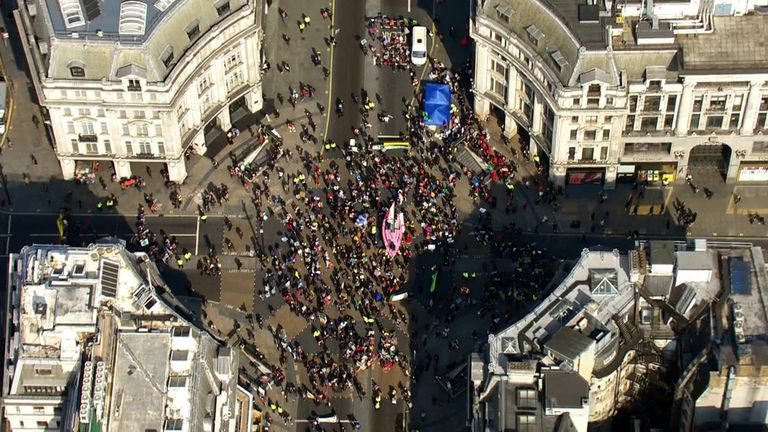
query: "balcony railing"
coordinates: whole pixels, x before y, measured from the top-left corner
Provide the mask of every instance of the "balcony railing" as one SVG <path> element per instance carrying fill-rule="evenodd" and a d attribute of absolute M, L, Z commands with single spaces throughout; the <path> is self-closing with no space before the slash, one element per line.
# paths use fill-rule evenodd
<path fill-rule="evenodd" d="M 78 137 L 78 141 L 81 142 L 89 142 L 93 143 L 94 142 L 98 142 L 98 138 L 97 135 L 93 134 L 79 134 Z"/>

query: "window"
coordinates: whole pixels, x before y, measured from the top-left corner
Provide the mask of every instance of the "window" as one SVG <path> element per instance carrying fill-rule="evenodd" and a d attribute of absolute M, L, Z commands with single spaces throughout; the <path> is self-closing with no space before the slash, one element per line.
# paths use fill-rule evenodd
<path fill-rule="evenodd" d="M 97 116 L 99 117 L 103 117 L 105 116 L 105 112 L 103 108 L 98 108 L 97 111 Z"/>
<path fill-rule="evenodd" d="M 60 90 L 60 97 L 62 98 L 66 98 L 68 97 L 68 93 L 67 90 Z"/>
<path fill-rule="evenodd" d="M 87 98 L 88 94 L 87 95 L 87 91 L 83 90 L 75 90 L 75 97 L 78 98 Z"/>
<path fill-rule="evenodd" d="M 113 154 L 113 153 L 110 140 L 104 140 L 103 146 L 104 144 L 104 150 L 105 154 Z"/>
<path fill-rule="evenodd" d="M 573 101 L 573 106 L 581 106 L 581 99 L 579 98 L 574 98 Z"/>
<path fill-rule="evenodd" d="M 85 75 L 84 68 L 80 66 L 74 66 L 70 67 L 70 73 L 71 77 L 79 78 L 80 77 L 84 77 Z"/>
<path fill-rule="evenodd" d="M 135 111 L 132 113 L 134 119 L 145 119 L 145 112 L 143 111 Z"/>
<path fill-rule="evenodd" d="M 595 108 L 600 106 L 599 105 L 600 98 L 587 98 L 587 107 Z"/>
<path fill-rule="evenodd" d="M 79 108 L 78 111 L 79 116 L 89 116 L 90 114 L 90 110 L 87 108 Z"/>
<path fill-rule="evenodd" d="M 606 98 L 606 106 L 613 106 L 614 104 L 614 98 L 609 96 L 607 97 Z"/>
<path fill-rule="evenodd" d="M 723 121 L 724 117 L 722 116 L 707 116 L 706 123 L 706 128 L 709 129 L 721 129 L 723 125 Z"/>
<path fill-rule="evenodd" d="M 741 95 L 737 95 L 733 97 L 732 110 L 735 111 L 741 111 L 743 100 L 743 96 Z"/>
<path fill-rule="evenodd" d="M 164 156 L 165 155 L 165 151 L 164 142 L 160 141 L 158 141 L 158 153 L 160 156 Z"/>
<path fill-rule="evenodd" d="M 569 147 L 568 150 L 568 159 L 569 161 L 573 161 L 575 158 L 576 147 Z"/>
<path fill-rule="evenodd" d="M 643 110 L 646 112 L 656 112 L 660 110 L 661 102 L 661 96 L 646 96 L 644 99 L 644 105 Z"/>
<path fill-rule="evenodd" d="M 501 62 L 496 60 L 491 61 L 494 72 L 504 77 L 506 77 L 507 69 L 505 65 Z"/>
<path fill-rule="evenodd" d="M 163 135 L 163 131 L 162 126 L 161 124 L 156 124 L 154 125 L 155 131 L 155 136 L 161 136 Z"/>
<path fill-rule="evenodd" d="M 89 154 L 97 154 L 98 152 L 98 146 L 96 142 L 86 142 L 86 153 Z"/>
<path fill-rule="evenodd" d="M 149 136 L 148 125 L 146 124 L 140 124 L 135 126 L 136 134 L 137 136 L 144 137 Z"/>
<path fill-rule="evenodd" d="M 212 83 L 209 75 L 205 74 L 199 79 L 198 84 L 198 95 L 202 95 L 210 88 Z"/>
<path fill-rule="evenodd" d="M 229 71 L 233 68 L 240 65 L 242 63 L 241 59 L 241 55 L 240 51 L 234 51 L 229 53 L 225 59 L 225 70 Z"/>
<path fill-rule="evenodd" d="M 48 426 L 48 422 L 46 421 L 37 421 L 36 423 L 38 428 L 47 428 Z"/>
<path fill-rule="evenodd" d="M 64 108 L 63 111 L 63 116 L 65 117 L 69 117 L 73 114 L 71 114 L 71 109 L 69 108 Z"/>
<path fill-rule="evenodd" d="M 95 131 L 94 128 L 93 123 L 86 121 L 79 123 L 80 130 L 80 134 L 83 135 L 95 135 Z"/>
<path fill-rule="evenodd" d="M 595 115 L 585 116 L 585 122 L 588 123 L 597 123 L 598 121 L 598 116 Z"/>
<path fill-rule="evenodd" d="M 230 11 L 230 5 L 229 1 L 225 1 L 216 6 L 216 10 L 219 17 L 220 17 L 226 14 Z"/>
<path fill-rule="evenodd" d="M 121 93 L 117 93 L 116 95 L 117 99 L 121 101 L 124 100 L 124 95 Z"/>
<path fill-rule="evenodd" d="M 703 105 L 703 97 L 701 96 L 696 96 L 694 100 L 692 111 L 695 112 L 701 112 Z"/>
<path fill-rule="evenodd" d="M 726 106 L 727 96 L 711 96 L 709 100 L 709 106 L 708 111 L 715 111 L 720 112 L 725 110 Z"/>
<path fill-rule="evenodd" d="M 169 46 L 164 51 L 161 57 L 161 61 L 162 61 L 166 68 L 170 68 L 173 63 L 174 57 L 173 48 Z"/>
<path fill-rule="evenodd" d="M 74 139 L 73 139 L 69 142 L 71 143 L 72 153 L 77 154 L 81 153 L 80 152 L 79 149 L 79 144 L 78 140 Z M 37 369 L 36 372 L 37 374 Z"/>
<path fill-rule="evenodd" d="M 668 97 L 667 95 L 667 100 L 666 111 L 669 112 L 674 112 L 676 107 L 677 97 L 677 95 L 669 95 Z"/>
<path fill-rule="evenodd" d="M 574 123 L 579 123 L 579 116 L 572 116 L 571 118 L 571 122 Z"/>
<path fill-rule="evenodd" d="M 100 122 L 100 133 L 105 135 L 108 134 L 107 122 Z"/>
<path fill-rule="evenodd" d="M 33 413 L 38 414 L 42 414 L 45 412 L 45 408 L 41 406 L 34 406 L 33 409 Z"/>
<path fill-rule="evenodd" d="M 509 23 L 511 17 L 514 13 L 514 11 L 511 7 L 501 4 L 495 5 L 496 14 L 497 18 L 505 23 Z"/>
<path fill-rule="evenodd" d="M 594 160 L 594 148 L 590 147 L 584 147 L 586 148 L 582 148 L 582 152 L 581 159 L 583 161 L 590 161 Z"/>
<path fill-rule="evenodd" d="M 605 141 L 609 141 L 611 137 L 611 129 L 603 129 L 603 135 L 602 140 Z"/>
<path fill-rule="evenodd" d="M 127 114 L 126 110 L 119 110 L 119 118 L 123 119 L 127 118 Z"/>
<path fill-rule="evenodd" d="M 729 126 L 730 129 L 735 129 L 739 127 L 740 116 L 741 115 L 737 113 L 733 113 L 730 117 Z"/>
<path fill-rule="evenodd" d="M 629 108 L 630 112 L 634 112 L 637 111 L 638 100 L 638 96 L 634 95 L 632 96 L 630 96 L 629 103 Z"/>
<path fill-rule="evenodd" d="M 69 121 L 66 123 L 67 129 L 67 133 L 70 134 L 75 134 L 75 127 L 74 122 Z"/>
<path fill-rule="evenodd" d="M 187 377 L 183 376 L 174 376 L 169 378 L 168 388 L 181 388 L 186 387 L 187 379 Z"/>
<path fill-rule="evenodd" d="M 570 140 L 573 141 L 577 140 L 578 129 L 571 129 L 570 132 Z"/>
<path fill-rule="evenodd" d="M 644 154 L 648 153 L 652 153 L 669 154 L 671 151 L 671 143 L 625 143 L 624 148 L 624 155 Z"/>
<path fill-rule="evenodd" d="M 506 100 L 506 94 L 507 90 L 506 86 L 506 82 L 498 79 L 494 77 L 491 77 L 491 91 L 501 98 Z"/>
<path fill-rule="evenodd" d="M 633 115 L 629 115 L 626 120 L 625 129 L 625 130 L 629 131 L 634 130 L 635 126 L 634 127 L 635 121 L 635 116 Z"/>
<path fill-rule="evenodd" d="M 228 75 L 226 81 L 226 86 L 228 91 L 231 91 L 235 89 L 239 86 L 244 83 L 243 75 L 241 70 L 236 70 L 236 71 Z"/>
<path fill-rule="evenodd" d="M 187 27 L 186 32 L 187 36 L 190 41 L 194 39 L 200 34 L 200 30 L 199 23 L 196 19 L 195 22 L 194 22 Z"/>
<path fill-rule="evenodd" d="M 666 114 L 664 118 L 664 129 L 669 129 L 673 128 L 674 118 L 674 114 Z"/>
<path fill-rule="evenodd" d="M 692 130 L 698 130 L 699 128 L 700 120 L 701 116 L 699 114 L 695 114 L 691 116 L 691 118 L 689 128 Z"/>
<path fill-rule="evenodd" d="M 601 93 L 601 88 L 600 84 L 592 84 L 588 86 L 587 95 L 590 96 L 597 96 L 599 97 Z"/>
<path fill-rule="evenodd" d="M 122 125 L 122 133 L 124 136 L 128 136 L 131 135 L 129 126 L 127 123 Z"/>
<path fill-rule="evenodd" d="M 596 135 L 597 131 L 595 130 L 586 130 L 584 133 L 584 141 L 595 141 L 596 139 Z"/>
<path fill-rule="evenodd" d="M 138 92 L 142 91 L 142 88 L 140 80 L 134 79 L 129 79 L 128 81 L 128 85 L 127 87 L 128 91 L 138 91 Z"/>
<path fill-rule="evenodd" d="M 643 117 L 641 120 L 641 130 L 646 131 L 658 130 L 657 129 L 658 119 L 659 118 L 654 116 L 652 117 Z"/>
<path fill-rule="evenodd" d="M 125 141 L 126 154 L 130 156 L 134 154 L 132 143 L 131 141 Z"/>
<path fill-rule="evenodd" d="M 151 143 L 148 141 L 139 141 L 139 152 L 140 154 L 144 154 L 151 155 L 152 153 Z"/>
<path fill-rule="evenodd" d="M 608 160 L 608 147 L 606 146 L 602 147 L 601 146 L 600 156 L 600 160 L 604 160 L 602 161 Z"/>

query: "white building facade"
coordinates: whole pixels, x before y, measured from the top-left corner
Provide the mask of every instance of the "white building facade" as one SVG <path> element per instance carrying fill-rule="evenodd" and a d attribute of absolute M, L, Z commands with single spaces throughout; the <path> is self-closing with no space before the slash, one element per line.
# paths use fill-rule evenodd
<path fill-rule="evenodd" d="M 623 2 L 600 0 L 585 3 L 574 0 L 479 0 L 469 31 L 476 44 L 474 92 L 476 113 L 482 118 L 495 115 L 508 135 L 520 134 L 522 142 L 549 167 L 549 177 L 556 185 L 602 183 L 609 187 L 620 181 L 659 184 L 684 180 L 686 175 L 719 177 L 728 182 L 768 182 L 768 139 L 765 135 L 768 116 L 768 53 L 761 43 L 767 18 L 762 0 L 711 0 Z"/>
<path fill-rule="evenodd" d="M 257 0 L 158 0 L 149 2 L 109 0 L 27 0 L 20 3 L 15 15 L 39 102 L 47 111 L 47 119 L 65 180 L 92 174 L 96 164 L 112 164 L 117 178 L 132 176 L 132 163 L 164 163 L 171 181 L 182 182 L 186 176 L 185 153 L 206 154 L 206 134 L 217 128 L 227 133 L 232 127 L 231 113 L 257 112 L 262 106 L 261 82 L 263 1 Z"/>

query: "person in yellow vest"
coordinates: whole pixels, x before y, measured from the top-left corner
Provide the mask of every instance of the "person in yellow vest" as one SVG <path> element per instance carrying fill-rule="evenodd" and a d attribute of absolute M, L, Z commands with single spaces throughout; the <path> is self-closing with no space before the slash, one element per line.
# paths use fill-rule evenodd
<path fill-rule="evenodd" d="M 300 32 L 303 33 L 303 32 L 306 27 L 306 25 L 303 21 L 298 24 L 298 25 Z"/>
<path fill-rule="evenodd" d="M 313 333 L 313 337 L 318 338 L 321 336 L 321 331 L 318 329 L 316 329 Z"/>
<path fill-rule="evenodd" d="M 377 233 L 377 226 L 374 224 L 371 229 L 371 234 L 375 236 Z"/>
<path fill-rule="evenodd" d="M 309 25 L 311 21 L 311 18 L 309 16 L 305 15 L 304 14 L 303 20 L 306 25 Z"/>
<path fill-rule="evenodd" d="M 177 255 L 176 258 L 177 264 L 180 269 L 183 269 L 184 265 L 185 262 L 183 258 Z"/>
<path fill-rule="evenodd" d="M 190 251 L 186 250 L 184 254 L 184 257 L 187 262 L 191 259 L 192 255 L 192 253 Z"/>

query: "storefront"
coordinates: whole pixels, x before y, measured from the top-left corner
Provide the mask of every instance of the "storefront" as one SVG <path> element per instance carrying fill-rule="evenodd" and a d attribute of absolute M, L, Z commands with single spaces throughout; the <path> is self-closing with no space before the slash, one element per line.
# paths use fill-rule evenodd
<path fill-rule="evenodd" d="M 600 184 L 604 183 L 605 177 L 605 168 L 572 168 L 567 170 L 566 175 L 566 184 L 569 185 L 594 184 Z"/>
<path fill-rule="evenodd" d="M 742 162 L 740 165 L 738 179 L 739 182 L 768 182 L 768 163 Z"/>
<path fill-rule="evenodd" d="M 79 161 L 79 160 L 75 162 L 75 169 L 74 178 L 75 182 L 79 183 L 90 184 L 94 183 L 96 178 L 96 173 L 99 168 L 99 161 L 89 160 L 91 161 Z"/>
<path fill-rule="evenodd" d="M 651 163 L 621 164 L 618 169 L 617 182 L 628 183 L 633 183 L 636 181 L 641 184 L 654 185 L 669 184 L 675 181 L 677 166 L 676 162 L 670 162 L 666 163 Z"/>

